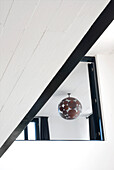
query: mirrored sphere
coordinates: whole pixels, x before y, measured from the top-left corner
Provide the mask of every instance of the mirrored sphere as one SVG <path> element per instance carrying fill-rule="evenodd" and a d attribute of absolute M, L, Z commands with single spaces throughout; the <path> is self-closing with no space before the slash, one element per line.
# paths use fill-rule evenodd
<path fill-rule="evenodd" d="M 80 102 L 75 98 L 71 97 L 66 97 L 68 98 L 63 99 L 60 103 L 58 107 L 59 115 L 60 113 L 61 117 L 68 120 L 77 118 L 81 112 L 82 110 L 82 106 Z"/>

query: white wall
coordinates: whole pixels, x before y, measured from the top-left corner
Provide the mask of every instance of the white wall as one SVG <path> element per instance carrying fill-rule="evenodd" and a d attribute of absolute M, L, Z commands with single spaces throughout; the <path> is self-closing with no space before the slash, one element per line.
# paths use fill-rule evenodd
<path fill-rule="evenodd" d="M 43 170 L 47 169 L 52 170 L 89 170 L 114 170 L 114 98 L 113 100 L 114 92 L 114 54 L 105 56 L 101 55 L 97 56 L 97 62 L 99 77 L 100 92 L 101 96 L 102 104 L 102 110 L 104 126 L 105 131 L 106 141 L 102 142 L 102 141 L 92 141 L 86 142 L 88 141 L 82 142 L 78 141 L 74 142 L 37 142 L 15 142 L 3 156 L 0 161 L 0 170 L 24 170 L 38 169 Z"/>
<path fill-rule="evenodd" d="M 98 71 L 99 87 L 101 94 L 101 100 L 102 112 L 104 121 L 104 125 L 105 135 L 107 141 L 113 141 L 114 139 L 114 132 L 113 134 L 114 126 L 114 122 L 113 124 L 114 118 L 114 54 L 111 54 L 107 55 L 103 55 L 97 56 L 97 65 Z"/>
<path fill-rule="evenodd" d="M 62 118 L 59 116 L 50 116 L 48 120 L 49 122 L 50 139 L 53 140 L 87 140 L 91 139 L 89 137 L 89 124 L 88 119 L 85 118 L 87 117 L 79 117 L 76 119 L 70 120 L 66 120 Z"/>

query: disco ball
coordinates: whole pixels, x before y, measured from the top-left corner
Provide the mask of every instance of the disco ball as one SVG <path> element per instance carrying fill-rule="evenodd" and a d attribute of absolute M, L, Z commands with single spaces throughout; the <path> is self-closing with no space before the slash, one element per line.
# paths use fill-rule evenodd
<path fill-rule="evenodd" d="M 68 97 L 62 100 L 59 105 L 58 108 L 59 114 L 60 114 L 62 118 L 69 120 L 74 119 L 78 117 L 82 110 L 82 105 L 81 104 L 76 98 L 70 97 L 70 93 L 68 93 Z"/>

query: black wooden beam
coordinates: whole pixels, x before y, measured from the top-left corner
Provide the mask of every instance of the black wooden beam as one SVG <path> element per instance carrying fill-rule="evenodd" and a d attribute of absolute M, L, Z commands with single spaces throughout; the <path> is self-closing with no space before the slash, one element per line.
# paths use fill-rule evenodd
<path fill-rule="evenodd" d="M 0 158 L 4 153 L 15 140 L 17 137 L 21 132 L 34 117 L 44 105 L 57 89 L 72 71 L 80 61 L 93 45 L 114 19 L 114 1 L 112 0 L 109 3 L 97 19 L 93 24 L 85 35 L 75 49 L 67 60 L 57 73 L 49 84 L 41 95 L 36 102 L 29 111 L 24 118 L 2 146 L 0 149 Z"/>

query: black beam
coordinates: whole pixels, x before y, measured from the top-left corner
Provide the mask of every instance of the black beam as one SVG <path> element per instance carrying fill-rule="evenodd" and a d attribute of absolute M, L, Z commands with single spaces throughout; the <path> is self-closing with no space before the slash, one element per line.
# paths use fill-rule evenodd
<path fill-rule="evenodd" d="M 15 140 L 17 137 L 21 132 L 33 118 L 39 111 L 53 94 L 62 83 L 72 71 L 80 61 L 93 45 L 114 19 L 114 1 L 112 0 L 109 3 L 97 19 L 93 24 L 85 35 L 75 49 L 70 56 L 66 61 L 52 80 L 41 95 L 36 102 L 29 111 L 24 118 L 2 146 L 0 149 L 0 158 L 4 153 Z"/>

